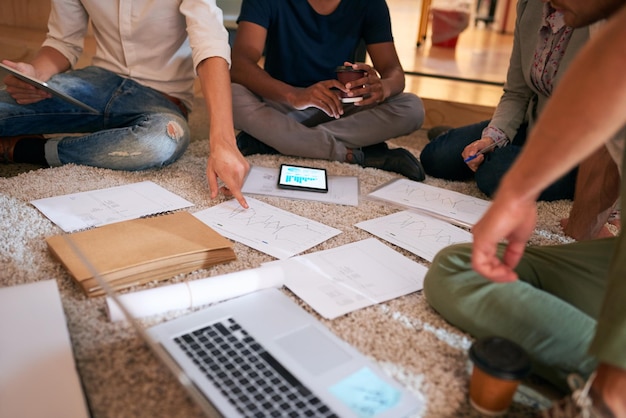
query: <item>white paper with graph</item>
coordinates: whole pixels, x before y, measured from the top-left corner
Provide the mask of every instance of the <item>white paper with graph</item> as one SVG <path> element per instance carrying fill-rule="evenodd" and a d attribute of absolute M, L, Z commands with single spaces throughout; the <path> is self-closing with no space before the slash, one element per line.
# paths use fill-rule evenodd
<path fill-rule="evenodd" d="M 302 255 L 286 260 L 276 261 L 264 264 L 264 267 L 278 265 L 283 269 L 286 286 L 325 318 L 332 319 L 353 311 L 390 300 L 422 289 L 424 277 L 427 271 L 426 267 L 406 257 L 375 238 L 370 238 L 331 249 Z"/>
<path fill-rule="evenodd" d="M 278 208 L 247 196 L 249 208 L 244 210 L 234 199 L 195 213 L 196 217 L 224 236 L 277 258 L 282 259 L 289 258 L 325 241 L 342 232 L 337 229 Z"/>
<path fill-rule="evenodd" d="M 428 215 L 406 210 L 355 224 L 358 227 L 389 242 L 415 254 L 431 262 L 438 251 L 452 244 L 472 241 L 472 234 L 463 229 Z"/>
<path fill-rule="evenodd" d="M 407 209 L 414 209 L 426 212 L 431 215 L 461 226 L 471 227 L 481 218 L 488 208 L 491 202 L 471 196 L 418 182 L 405 179 L 396 179 L 384 185 L 367 195 L 371 199 L 390 202 Z"/>
<path fill-rule="evenodd" d="M 193 206 L 192 203 L 181 197 L 150 181 L 143 181 L 130 184 L 34 200 L 29 202 L 47 217 L 66 232 L 72 232 L 137 218 L 165 213 Z"/>

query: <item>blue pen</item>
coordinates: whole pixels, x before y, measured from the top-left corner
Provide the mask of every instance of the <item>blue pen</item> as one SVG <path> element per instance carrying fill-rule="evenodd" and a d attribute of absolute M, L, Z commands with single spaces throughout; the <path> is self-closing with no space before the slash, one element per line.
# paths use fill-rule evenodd
<path fill-rule="evenodd" d="M 479 156 L 494 149 L 498 144 L 498 142 L 495 142 L 490 145 L 478 151 L 477 153 L 466 158 L 464 160 L 465 163 L 469 162 L 473 160 Z"/>

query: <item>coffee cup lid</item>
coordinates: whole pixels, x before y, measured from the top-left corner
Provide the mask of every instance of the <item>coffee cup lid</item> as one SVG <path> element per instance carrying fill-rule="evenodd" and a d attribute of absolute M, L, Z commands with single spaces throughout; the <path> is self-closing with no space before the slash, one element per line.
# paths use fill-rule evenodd
<path fill-rule="evenodd" d="M 470 348 L 469 352 L 469 356 L 473 363 L 482 370 L 491 375 L 498 378 L 508 380 L 520 380 L 529 374 L 531 369 L 531 363 L 528 354 L 517 344 L 509 340 L 499 337 L 487 337 L 474 342 Z"/>

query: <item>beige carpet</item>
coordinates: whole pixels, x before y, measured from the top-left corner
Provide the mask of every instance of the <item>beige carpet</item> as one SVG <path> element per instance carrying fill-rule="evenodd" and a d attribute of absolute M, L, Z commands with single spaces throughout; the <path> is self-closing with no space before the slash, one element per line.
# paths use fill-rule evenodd
<path fill-rule="evenodd" d="M 34 199 L 119 185 L 145 180 L 151 180 L 193 202 L 192 212 L 204 209 L 223 200 L 210 201 L 205 175 L 207 140 L 194 140 L 185 155 L 176 163 L 161 170 L 132 173 L 69 165 L 58 168 L 36 170 L 0 179 L 0 213 L 2 237 L 0 244 L 0 286 L 9 286 L 52 278 L 58 282 L 73 344 L 76 362 L 94 417 L 146 417 L 189 418 L 201 415 L 176 381 L 141 342 L 127 324 L 108 322 L 103 298 L 87 299 L 73 283 L 64 269 L 48 252 L 44 238 L 62 232 L 28 203 Z M 423 417 L 478 417 L 469 406 L 467 399 L 468 372 L 470 365 L 467 354 L 471 338 L 448 324 L 428 306 L 420 291 L 389 302 L 357 311 L 332 321 L 322 321 L 334 332 L 373 359 L 424 401 Z M 357 222 L 393 213 L 394 209 L 376 202 L 362 201 L 358 207 L 329 205 L 317 202 L 294 201 L 262 196 L 257 198 L 265 202 L 340 229 L 342 233 L 309 251 L 326 249 L 370 237 L 368 233 L 353 226 Z M 271 156 L 253 156 L 248 160 L 256 166 L 277 167 L 281 162 L 294 162 L 325 167 L 331 175 L 359 176 L 362 196 L 398 175 L 336 162 L 317 161 Z M 562 234 L 557 222 L 569 212 L 569 201 L 539 205 L 540 218 L 533 244 L 544 244 L 568 241 Z M 256 267 L 273 258 L 236 242 L 236 261 L 182 277 L 171 278 L 169 284 Z M 391 146 L 405 146 L 418 155 L 426 140 L 424 130 L 389 142 Z M 428 178 L 425 183 L 482 197 L 473 183 L 452 183 Z M 511 417 L 533 416 L 533 408 L 515 402 L 510 412 Z M 206 132 L 197 119 L 191 121 L 197 136 Z M 407 256 L 425 265 L 426 261 L 410 253 L 394 247 Z M 151 323 L 165 318 L 151 318 Z"/>

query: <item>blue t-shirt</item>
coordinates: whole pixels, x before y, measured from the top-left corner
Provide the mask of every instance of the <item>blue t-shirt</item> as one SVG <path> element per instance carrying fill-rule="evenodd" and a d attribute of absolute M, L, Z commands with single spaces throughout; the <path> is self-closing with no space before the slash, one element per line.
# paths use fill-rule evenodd
<path fill-rule="evenodd" d="M 320 81 L 336 78 L 335 69 L 346 61 L 353 61 L 355 51 L 362 38 L 366 45 L 393 41 L 389 11 L 385 0 L 341 0 L 335 11 L 328 15 L 320 15 L 310 5 L 307 0 L 243 0 L 239 21 L 248 21 L 259 25 L 267 29 L 264 69 L 273 77 L 296 87 L 307 87 Z"/>

